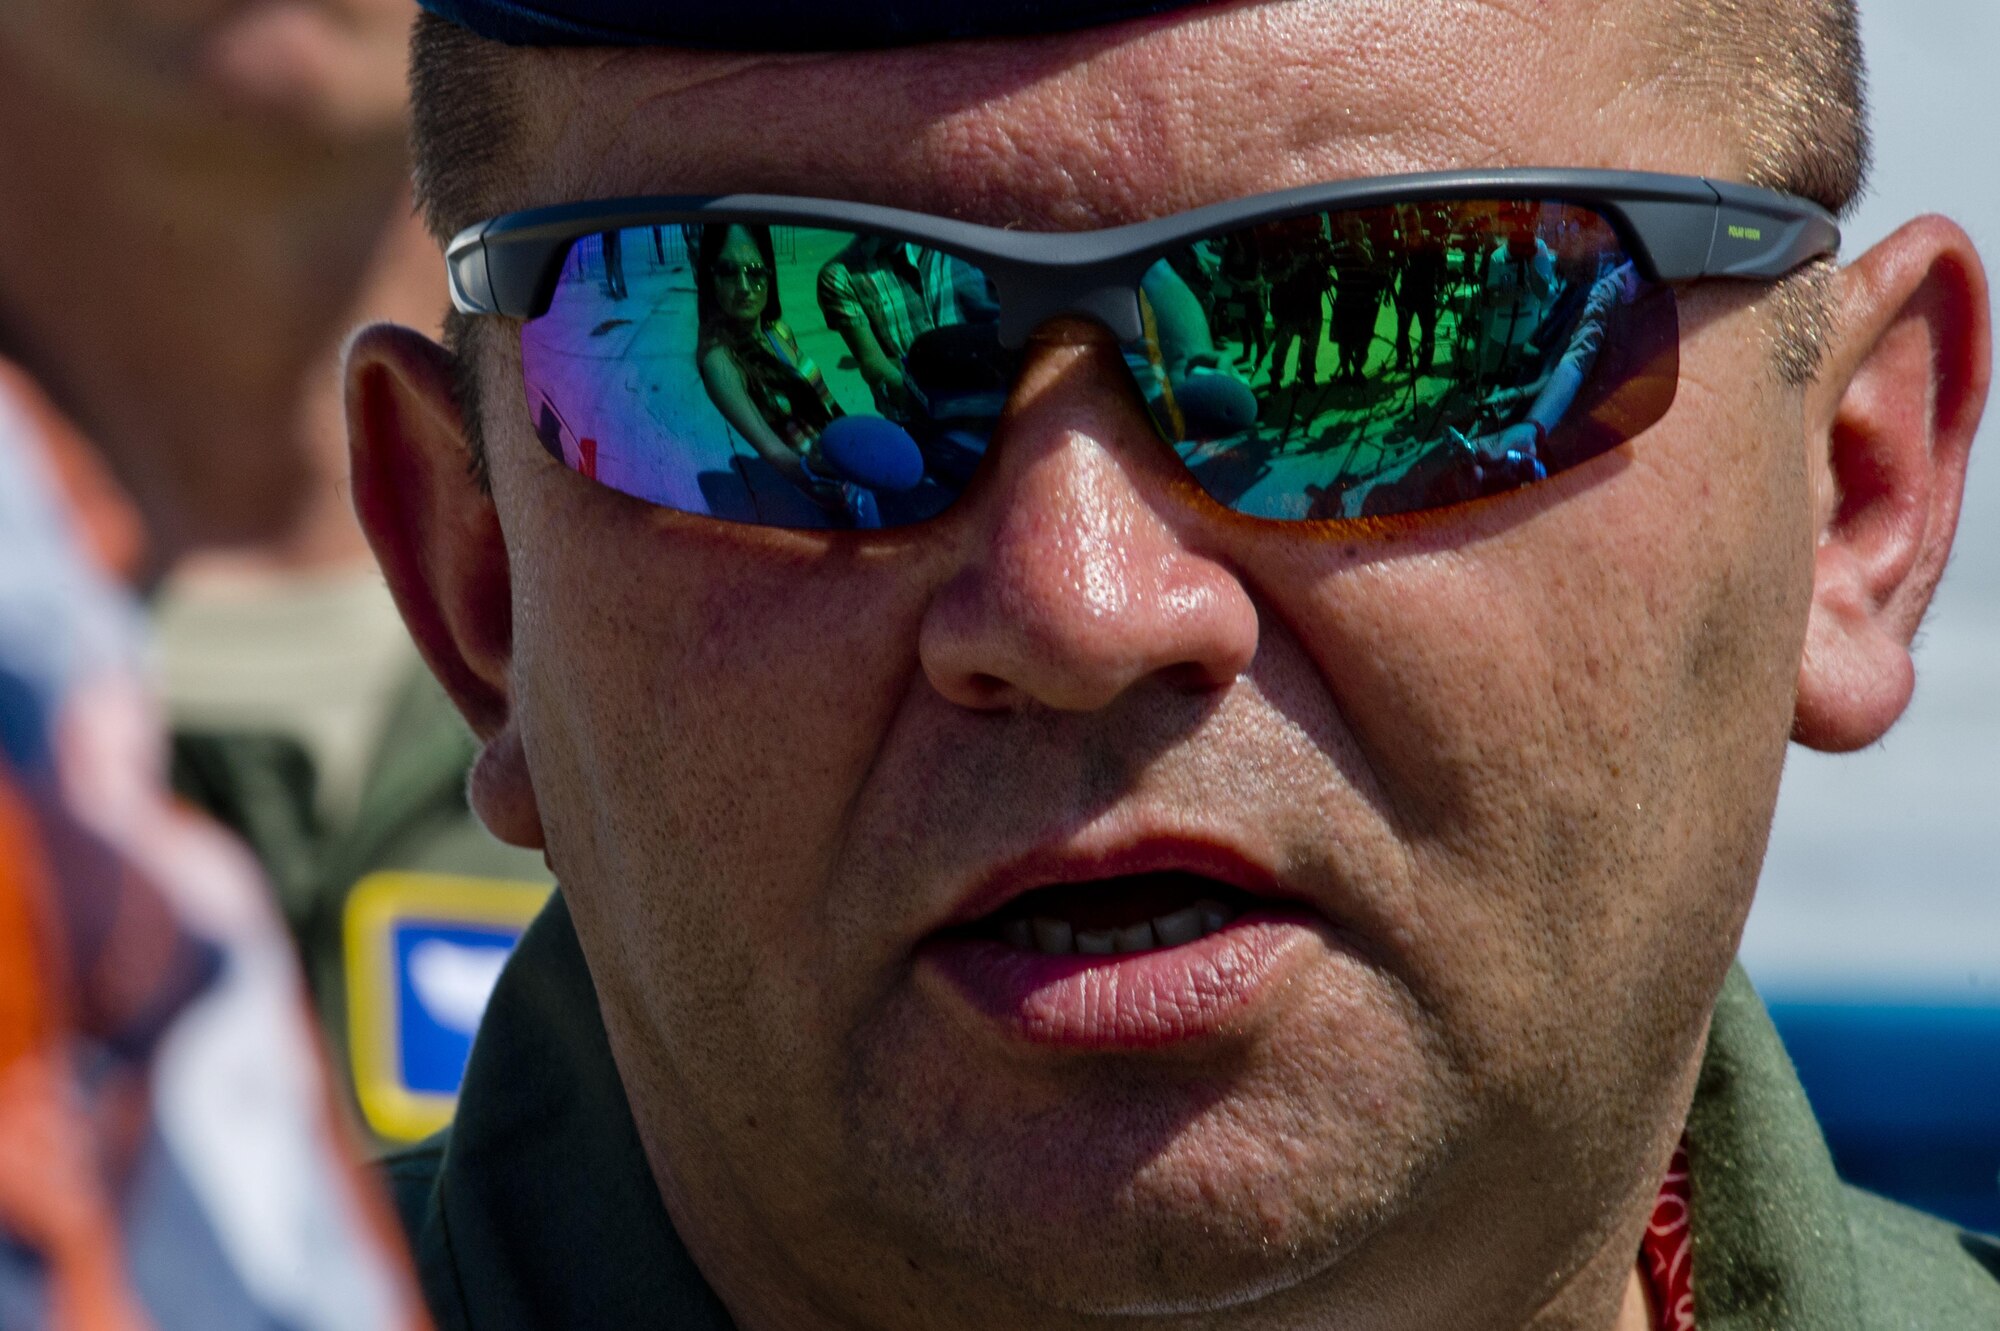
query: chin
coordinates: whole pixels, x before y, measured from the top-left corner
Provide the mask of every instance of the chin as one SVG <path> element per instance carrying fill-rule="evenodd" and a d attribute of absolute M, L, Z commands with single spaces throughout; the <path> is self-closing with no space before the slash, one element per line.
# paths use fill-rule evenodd
<path fill-rule="evenodd" d="M 1336 1176 L 1300 1188 L 1297 1177 L 1269 1171 L 1217 1180 L 1196 1175 L 1178 1177 L 1164 1164 L 1109 1196 L 1083 1197 L 1017 1196 L 1002 1204 L 991 1192 L 981 1199 L 964 1230 L 956 1260 L 1033 1304 L 1073 1314 L 1155 1316 L 1212 1312 L 1264 1300 L 1326 1277 L 1364 1249 L 1394 1214 L 1370 1183 Z"/>
<path fill-rule="evenodd" d="M 880 1181 L 856 1211 L 874 1213 L 919 1259 L 957 1268 L 1044 1310 L 1103 1316 L 1200 1314 L 1269 1298 L 1335 1272 L 1411 1209 L 1445 1148 L 1443 1133 L 1409 1131 L 1418 1115 L 1382 1115 L 1381 1106 L 1330 1100 L 1311 1121 L 1298 1116 L 1295 1105 L 1225 1090 L 1179 1087 L 1151 1098 L 1129 1084 L 1082 1095 L 1048 1114 L 987 1123 L 964 1101 L 890 1136 L 878 1118 L 864 1169 Z"/>

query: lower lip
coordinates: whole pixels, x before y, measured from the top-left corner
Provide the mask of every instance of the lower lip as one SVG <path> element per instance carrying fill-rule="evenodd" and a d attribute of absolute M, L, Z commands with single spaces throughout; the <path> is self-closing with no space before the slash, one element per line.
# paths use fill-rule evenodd
<path fill-rule="evenodd" d="M 1256 911 L 1240 917 L 1215 932 L 1186 945 L 1123 955 L 1043 954 L 984 939 L 955 937 L 929 939 L 918 951 L 919 962 L 1010 1035 L 1029 1043 L 1083 1051 L 1153 1049 L 1223 1036 L 1240 1029 L 1259 998 L 1326 926 L 1300 911 Z"/>

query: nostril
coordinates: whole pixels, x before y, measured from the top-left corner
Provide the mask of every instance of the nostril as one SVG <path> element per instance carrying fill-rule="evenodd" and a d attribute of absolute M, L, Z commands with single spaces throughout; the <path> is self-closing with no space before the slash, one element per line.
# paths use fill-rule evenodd
<path fill-rule="evenodd" d="M 1235 676 L 1226 679 L 1218 678 L 1215 671 L 1199 662 L 1187 661 L 1166 668 L 1158 672 L 1159 678 L 1169 689 L 1191 695 L 1211 693 L 1232 683 Z"/>

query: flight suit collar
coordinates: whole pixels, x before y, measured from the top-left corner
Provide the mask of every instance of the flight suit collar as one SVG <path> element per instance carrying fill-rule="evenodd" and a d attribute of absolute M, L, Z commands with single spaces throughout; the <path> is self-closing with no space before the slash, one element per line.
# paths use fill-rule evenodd
<path fill-rule="evenodd" d="M 1718 1001 L 1686 1131 L 1690 1162 L 1692 1251 L 1698 1331 L 1859 1331 L 1863 1325 L 1853 1236 L 1847 1218 L 1846 1190 L 1836 1171 L 1813 1112 L 1768 1014 L 1740 966 L 1733 966 Z"/>
<path fill-rule="evenodd" d="M 420 1275 L 444 1331 L 456 1325 L 481 1331 L 561 1327 L 617 1327 L 632 1331 L 730 1331 L 734 1324 L 683 1248 L 660 1201 L 598 1013 L 596 995 L 567 910 L 559 892 L 523 937 L 493 995 L 472 1055 L 417 1250 Z"/>

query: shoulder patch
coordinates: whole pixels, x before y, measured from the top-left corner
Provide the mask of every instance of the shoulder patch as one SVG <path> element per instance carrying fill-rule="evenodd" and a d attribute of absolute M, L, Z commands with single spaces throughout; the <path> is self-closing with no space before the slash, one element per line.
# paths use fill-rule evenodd
<path fill-rule="evenodd" d="M 350 1056 L 357 1096 L 370 1127 L 384 1138 L 411 1142 L 449 1124 L 477 1028 L 499 973 L 525 928 L 546 902 L 551 890 L 546 884 L 394 871 L 373 873 L 357 882 L 345 901 L 343 922 Z"/>

